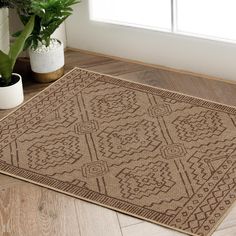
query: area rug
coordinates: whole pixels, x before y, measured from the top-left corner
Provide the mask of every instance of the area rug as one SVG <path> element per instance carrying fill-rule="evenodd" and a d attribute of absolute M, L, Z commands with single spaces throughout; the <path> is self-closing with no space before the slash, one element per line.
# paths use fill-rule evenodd
<path fill-rule="evenodd" d="M 76 68 L 12 113 L 0 121 L 0 172 L 21 179 L 94 203 L 173 229 L 192 235 L 204 236 L 209 235 L 214 231 L 236 199 L 236 108 L 199 99 L 174 92 L 130 82 L 109 76 Z"/>

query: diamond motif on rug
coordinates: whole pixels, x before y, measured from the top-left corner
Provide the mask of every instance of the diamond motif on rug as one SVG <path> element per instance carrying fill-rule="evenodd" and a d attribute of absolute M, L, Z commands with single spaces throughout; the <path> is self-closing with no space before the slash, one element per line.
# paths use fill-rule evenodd
<path fill-rule="evenodd" d="M 125 91 L 117 92 L 110 94 L 96 96 L 91 102 L 91 106 L 93 111 L 93 115 L 96 117 L 101 118 L 109 117 L 127 113 L 133 113 L 141 106 L 137 105 L 136 94 L 132 91 L 127 90 Z"/>
<path fill-rule="evenodd" d="M 177 117 L 173 122 L 177 131 L 177 133 L 180 139 L 187 142 L 196 141 L 200 139 L 209 138 L 221 135 L 226 129 L 224 126 L 218 113 L 214 111 L 209 110 L 207 111 L 201 111 L 200 113 Z"/>
<path fill-rule="evenodd" d="M 169 104 L 157 104 L 157 105 L 149 107 L 148 110 L 149 113 L 151 117 L 157 117 L 169 115 L 171 112 L 171 108 Z"/>
<path fill-rule="evenodd" d="M 119 125 L 114 127 L 109 127 L 105 128 L 102 132 L 98 134 L 100 151 L 104 157 L 113 159 L 120 158 L 125 158 L 126 155 L 134 155 L 137 153 L 141 153 L 145 151 L 153 151 L 157 149 L 162 142 L 161 142 L 159 138 L 159 134 L 157 131 L 157 126 L 151 121 L 146 120 L 142 120 L 132 123 L 127 123 L 123 125 Z"/>
<path fill-rule="evenodd" d="M 119 181 L 122 195 L 123 198 L 134 200 L 135 199 L 141 199 L 144 197 L 149 197 L 153 195 L 158 197 L 158 193 L 163 192 L 167 192 L 176 184 L 172 179 L 170 171 L 167 163 L 160 161 L 156 162 L 151 162 L 141 166 L 137 166 L 132 169 L 124 168 L 116 177 L 120 179 Z"/>
<path fill-rule="evenodd" d="M 171 145 L 161 147 L 162 156 L 167 159 L 171 159 L 176 158 L 184 157 L 186 154 L 187 153 L 185 147 L 181 144 L 169 144 Z"/>
<path fill-rule="evenodd" d="M 47 169 L 51 167 L 61 166 L 68 163 L 72 164 L 81 158 L 82 154 L 80 152 L 80 142 L 79 137 L 74 136 L 65 134 L 64 137 L 59 138 L 57 135 L 49 137 L 43 137 L 38 140 L 35 140 L 34 144 L 28 149 L 28 164 L 30 168 L 36 170 Z"/>
<path fill-rule="evenodd" d="M 95 162 L 88 163 L 82 166 L 83 176 L 88 177 L 88 178 L 91 177 L 96 177 L 105 175 L 109 170 L 106 162 L 104 161 L 93 161 Z"/>
<path fill-rule="evenodd" d="M 94 132 L 98 130 L 98 123 L 96 121 L 93 120 L 89 121 L 81 122 L 75 125 L 75 132 L 79 134 L 89 134 Z"/>

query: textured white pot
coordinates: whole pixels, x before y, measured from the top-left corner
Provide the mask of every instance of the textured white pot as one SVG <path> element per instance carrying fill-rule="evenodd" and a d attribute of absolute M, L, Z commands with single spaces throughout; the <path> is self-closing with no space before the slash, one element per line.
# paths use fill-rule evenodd
<path fill-rule="evenodd" d="M 40 50 L 42 51 L 37 50 L 29 49 L 30 62 L 32 71 L 33 71 L 36 76 L 45 78 L 51 75 L 56 72 L 61 71 L 64 66 L 65 62 L 64 57 L 64 48 L 63 43 L 59 41 L 60 42 L 59 46 L 50 50 L 46 51 Z"/>
<path fill-rule="evenodd" d="M 18 82 L 12 85 L 4 87 L 0 87 L 0 109 L 10 109 L 16 107 L 21 104 L 24 100 L 24 96 L 22 83 L 22 79 L 20 75 L 15 73 L 13 73 L 13 75 L 18 77 L 19 78 Z"/>

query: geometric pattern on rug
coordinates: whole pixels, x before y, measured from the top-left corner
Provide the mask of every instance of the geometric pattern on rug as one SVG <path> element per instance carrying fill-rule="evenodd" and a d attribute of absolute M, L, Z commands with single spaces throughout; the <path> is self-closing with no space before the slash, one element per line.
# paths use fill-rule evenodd
<path fill-rule="evenodd" d="M 227 212 L 236 200 L 236 108 L 161 89 L 135 83 L 81 69 L 76 68 L 69 73 L 9 115 L 0 121 L 0 172 L 18 178 L 82 199 L 158 224 L 192 235 L 206 236 L 211 234 L 222 220 Z"/>

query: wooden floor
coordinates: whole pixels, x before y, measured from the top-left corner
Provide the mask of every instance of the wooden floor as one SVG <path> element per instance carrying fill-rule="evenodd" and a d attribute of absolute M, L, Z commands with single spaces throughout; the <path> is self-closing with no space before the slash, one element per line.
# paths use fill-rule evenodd
<path fill-rule="evenodd" d="M 114 212 L 110 210 L 72 198 L 56 192 L 27 183 L 2 175 L 0 175 L 0 236 L 172 236 L 185 235 L 174 231 Z M 130 80 L 148 84 L 219 102 L 231 105 L 236 105 L 236 84 L 232 84 L 178 73 L 125 62 L 120 61 L 104 57 L 68 50 L 66 54 L 66 72 L 76 66 L 99 72 L 117 76 Z M 236 207 L 234 207 L 214 234 L 214 236 L 236 236 Z M 38 84 L 31 81 L 29 77 L 24 79 L 26 100 L 41 91 L 46 85 Z M 0 118 L 9 113 L 11 111 L 0 111 Z"/>

